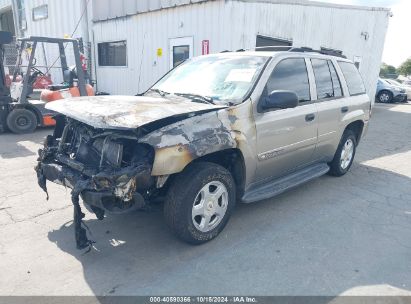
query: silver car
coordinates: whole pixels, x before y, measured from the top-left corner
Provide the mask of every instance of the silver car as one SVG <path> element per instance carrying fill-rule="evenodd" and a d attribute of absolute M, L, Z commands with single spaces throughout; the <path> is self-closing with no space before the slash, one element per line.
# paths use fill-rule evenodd
<path fill-rule="evenodd" d="M 387 82 L 392 85 L 400 88 L 404 90 L 407 96 L 407 100 L 411 100 L 411 82 L 405 82 L 401 83 L 395 80 L 389 79 L 383 79 Z"/>
<path fill-rule="evenodd" d="M 358 70 L 352 62 L 342 57 L 327 55 L 305 49 L 292 49 L 288 51 L 263 51 L 229 52 L 199 57 L 189 60 L 169 72 L 145 93 L 139 96 L 107 96 L 83 97 L 49 103 L 47 108 L 58 113 L 55 118 L 57 122 L 54 134 L 47 138 L 36 168 L 39 185 L 47 192 L 46 180 L 61 184 L 72 189 L 72 202 L 74 206 L 75 236 L 78 248 L 85 248 L 91 244 L 81 223 L 84 215 L 81 210 L 80 201 L 101 220 L 108 213 L 121 213 L 143 208 L 157 201 L 164 201 L 165 220 L 178 237 L 189 243 L 198 244 L 211 240 L 218 235 L 227 223 L 237 202 L 251 203 L 272 197 L 326 173 L 336 176 L 343 176 L 351 168 L 357 147 L 367 127 L 370 116 L 371 103 Z"/>

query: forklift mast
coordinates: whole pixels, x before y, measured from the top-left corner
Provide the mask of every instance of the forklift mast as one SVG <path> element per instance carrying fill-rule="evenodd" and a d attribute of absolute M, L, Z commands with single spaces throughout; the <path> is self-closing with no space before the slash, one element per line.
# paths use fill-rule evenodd
<path fill-rule="evenodd" d="M 27 70 L 23 78 L 23 83 L 21 95 L 18 103 L 23 104 L 27 104 L 28 102 L 27 97 L 30 92 L 30 86 L 29 81 L 32 71 L 35 66 L 35 55 L 38 44 L 39 43 L 57 44 L 58 45 L 62 74 L 64 82 L 69 82 L 70 71 L 67 62 L 66 52 L 65 51 L 67 44 L 71 44 L 73 50 L 78 81 L 78 88 L 81 96 L 87 96 L 85 74 L 82 67 L 78 40 L 66 38 L 55 38 L 36 36 L 32 36 L 27 38 L 19 38 L 20 45 L 19 49 L 18 60 L 16 66 L 17 67 L 21 64 L 21 57 L 23 52 L 30 43 L 31 47 L 31 51 L 27 68 Z M 15 82 L 19 69 L 17 68 L 14 71 L 13 82 Z"/>
<path fill-rule="evenodd" d="M 4 60 L 5 52 L 4 45 L 6 44 L 10 44 L 13 40 L 12 34 L 10 32 L 4 31 L 0 31 L 0 96 L 8 96 L 9 94 L 9 90 L 7 86 L 6 85 L 6 78 L 4 66 Z"/>

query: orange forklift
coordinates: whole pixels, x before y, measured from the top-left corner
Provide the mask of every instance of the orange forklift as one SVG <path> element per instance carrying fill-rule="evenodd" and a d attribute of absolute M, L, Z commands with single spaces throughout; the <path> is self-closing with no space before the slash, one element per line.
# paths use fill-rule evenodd
<path fill-rule="evenodd" d="M 42 37 L 36 36 L 18 39 L 18 53 L 16 65 L 14 69 L 13 78 L 9 89 L 6 84 L 3 60 L 0 60 L 0 133 L 8 130 L 17 134 L 33 132 L 37 127 L 52 126 L 56 124 L 53 118 L 55 113 L 45 108 L 45 103 L 64 98 L 83 96 L 92 96 L 94 93 L 92 86 L 86 83 L 86 76 L 82 66 L 78 40 L 74 39 Z M 36 65 L 36 59 L 35 55 L 40 43 L 47 44 L 54 44 L 58 46 L 60 63 L 63 79 L 63 83 L 49 85 L 47 89 L 41 90 L 40 97 L 32 97 L 34 92 L 33 85 L 37 78 L 46 75 Z M 12 37 L 10 32 L 0 31 L 0 59 L 4 57 L 4 45 L 12 43 Z M 75 64 L 72 68 L 67 65 L 66 50 L 68 44 L 73 52 Z M 22 70 L 23 54 L 28 49 L 30 49 L 28 62 L 22 78 L 19 82 L 19 74 Z"/>

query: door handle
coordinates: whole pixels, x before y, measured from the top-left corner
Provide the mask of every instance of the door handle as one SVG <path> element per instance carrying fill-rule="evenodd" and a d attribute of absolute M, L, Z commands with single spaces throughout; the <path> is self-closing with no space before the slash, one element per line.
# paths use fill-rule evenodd
<path fill-rule="evenodd" d="M 315 114 L 309 114 L 305 116 L 305 120 L 308 122 L 310 122 L 314 120 L 315 118 Z"/>
<path fill-rule="evenodd" d="M 345 106 L 341 108 L 341 112 L 344 113 L 348 112 L 349 109 L 348 106 Z"/>

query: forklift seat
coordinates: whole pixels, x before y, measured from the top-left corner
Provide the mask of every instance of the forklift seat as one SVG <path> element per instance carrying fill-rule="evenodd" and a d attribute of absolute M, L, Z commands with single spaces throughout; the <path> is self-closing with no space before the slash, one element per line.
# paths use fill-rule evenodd
<path fill-rule="evenodd" d="M 56 84 L 50 85 L 49 84 L 48 89 L 52 91 L 57 91 L 70 88 L 70 85 L 69 84 L 65 84 L 61 83 L 63 84 Z"/>
<path fill-rule="evenodd" d="M 66 88 L 58 90 L 52 90 L 46 89 L 42 91 L 40 96 L 40 100 L 44 102 L 51 102 L 57 100 L 74 97 L 80 97 L 80 93 L 78 87 L 72 87 L 70 88 Z M 93 87 L 89 84 L 87 84 L 86 87 L 87 95 L 89 96 L 93 96 L 95 95 Z"/>

